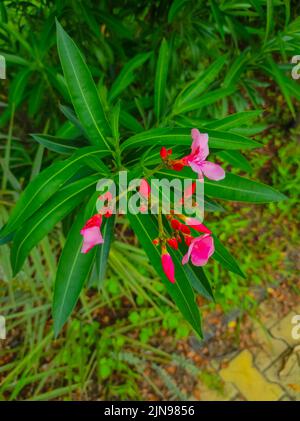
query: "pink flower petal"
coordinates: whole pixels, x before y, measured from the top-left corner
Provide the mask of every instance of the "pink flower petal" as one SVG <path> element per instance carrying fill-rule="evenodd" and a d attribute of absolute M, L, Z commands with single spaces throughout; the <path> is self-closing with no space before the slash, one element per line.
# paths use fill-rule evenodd
<path fill-rule="evenodd" d="M 96 245 L 104 242 L 103 238 L 100 231 L 100 228 L 96 226 L 88 228 L 86 228 L 82 229 L 80 233 L 83 235 L 84 239 L 83 238 L 83 243 L 81 251 L 82 253 L 86 253 L 92 248 Z"/>
<path fill-rule="evenodd" d="M 139 193 L 140 193 L 142 197 L 148 198 L 149 194 L 150 196 L 151 189 L 149 184 L 146 179 L 142 179 L 139 188 Z"/>
<path fill-rule="evenodd" d="M 192 154 L 195 154 L 200 161 L 205 160 L 209 153 L 208 140 L 208 134 L 205 133 L 203 134 L 200 133 L 199 130 L 194 128 L 191 132 L 192 138 L 193 140 L 191 148 L 192 150 Z"/>
<path fill-rule="evenodd" d="M 201 163 L 201 167 L 202 171 L 206 177 L 212 180 L 216 180 L 215 181 L 221 180 L 225 178 L 225 172 L 221 166 L 217 164 L 207 161 L 205 161 Z"/>
<path fill-rule="evenodd" d="M 187 254 L 183 257 L 182 262 L 183 265 L 187 263 L 191 257 L 192 265 L 198 266 L 202 266 L 206 264 L 208 260 L 214 252 L 214 244 L 212 236 L 208 234 L 193 239 L 189 247 Z"/>
<path fill-rule="evenodd" d="M 191 261 L 193 265 L 198 266 L 202 266 L 206 264 L 208 260 L 214 252 L 214 244 L 212 236 L 208 235 L 204 235 L 206 236 L 199 237 L 194 240 L 194 244 L 193 249 L 191 255 Z"/>
<path fill-rule="evenodd" d="M 199 178 L 201 177 L 202 173 L 202 162 L 198 162 L 195 160 L 189 160 L 188 163 L 192 170 L 198 174 Z"/>
<path fill-rule="evenodd" d="M 175 273 L 175 269 L 174 264 L 172 258 L 169 253 L 164 253 L 161 258 L 163 270 L 168 279 L 171 283 L 175 283 L 175 279 L 174 277 Z"/>

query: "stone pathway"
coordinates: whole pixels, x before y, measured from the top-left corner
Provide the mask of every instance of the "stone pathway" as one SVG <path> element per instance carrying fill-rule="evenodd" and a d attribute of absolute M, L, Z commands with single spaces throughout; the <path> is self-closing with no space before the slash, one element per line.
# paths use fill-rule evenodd
<path fill-rule="evenodd" d="M 261 306 L 262 316 L 259 322 L 253 322 L 253 347 L 241 351 L 232 356 L 229 360 L 219 361 L 214 365 L 223 367 L 217 372 L 225 383 L 223 393 L 217 392 L 200 385 L 199 392 L 202 400 L 236 400 L 259 401 L 300 400 L 300 304 L 295 310 L 288 313 L 282 320 L 276 321 L 276 314 L 268 314 L 268 307 L 264 308 L 265 302 Z"/>

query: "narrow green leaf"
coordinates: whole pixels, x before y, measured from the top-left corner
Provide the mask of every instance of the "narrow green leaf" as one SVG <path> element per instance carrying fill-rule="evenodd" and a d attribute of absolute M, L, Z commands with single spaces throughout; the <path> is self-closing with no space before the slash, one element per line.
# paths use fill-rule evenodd
<path fill-rule="evenodd" d="M 221 152 L 216 152 L 217 155 L 235 167 L 245 171 L 246 172 L 251 172 L 252 168 L 250 164 L 246 158 L 238 151 L 219 151 Z"/>
<path fill-rule="evenodd" d="M 59 108 L 60 110 L 63 114 L 78 130 L 87 140 L 88 138 L 88 136 L 84 128 L 77 118 L 73 110 L 69 107 L 65 105 L 59 104 Z"/>
<path fill-rule="evenodd" d="M 256 182 L 227 172 L 224 180 L 219 181 L 205 180 L 205 194 L 212 197 L 228 200 L 244 202 L 259 203 L 264 203 L 275 202 L 287 199 L 287 197 L 273 188 L 261 183 Z"/>
<path fill-rule="evenodd" d="M 213 0 L 210 0 L 211 7 L 212 13 L 214 17 L 219 31 L 223 41 L 224 41 L 224 35 L 225 37 L 224 31 L 224 27 L 223 29 L 224 23 L 224 18 L 222 13 L 219 8 L 217 3 Z"/>
<path fill-rule="evenodd" d="M 61 138 L 54 136 L 42 134 L 31 134 L 32 138 L 36 141 L 41 145 L 42 145 L 48 149 L 62 154 L 69 154 L 74 152 L 82 145 L 80 141 L 72 140 L 74 141 L 68 140 L 70 139 Z"/>
<path fill-rule="evenodd" d="M 273 0 L 266 0 L 267 9 L 266 12 L 266 28 L 265 35 L 264 44 L 266 44 L 270 35 L 272 31 L 274 26 L 274 22 L 273 15 L 274 7 Z"/>
<path fill-rule="evenodd" d="M 159 52 L 156 70 L 154 90 L 154 111 L 158 122 L 162 114 L 163 114 L 166 95 L 166 83 L 168 71 L 169 57 L 169 49 L 167 41 L 164 38 L 160 47 Z"/>
<path fill-rule="evenodd" d="M 135 79 L 134 72 L 137 68 L 141 66 L 145 61 L 149 59 L 151 53 L 142 53 L 137 55 L 126 64 L 123 68 L 111 87 L 108 97 L 110 102 L 111 102 L 123 92 Z"/>
<path fill-rule="evenodd" d="M 222 119 L 216 120 L 205 124 L 206 127 L 210 129 L 225 130 L 235 129 L 242 126 L 247 125 L 245 126 L 252 125 L 255 119 L 262 114 L 262 110 L 255 110 L 251 111 L 246 111 L 232 114 Z"/>
<path fill-rule="evenodd" d="M 57 28 L 57 37 L 58 51 L 64 74 L 73 105 L 77 115 L 88 136 L 92 144 L 109 148 L 109 144 L 106 138 L 110 135 L 110 128 L 94 81 L 81 53 L 75 43 L 63 29 L 57 20 L 56 22 Z"/>
<path fill-rule="evenodd" d="M 205 178 L 204 191 L 207 196 L 221 199 L 241 202 L 258 203 L 264 203 L 275 202 L 287 199 L 287 197 L 273 188 L 261 183 L 256 182 L 227 172 L 224 179 L 220 181 L 215 181 Z M 192 179 L 196 178 L 196 174 L 190 168 L 184 168 L 181 172 L 165 169 L 160 170 L 154 174 L 171 179 L 173 178 L 186 179 Z"/>
<path fill-rule="evenodd" d="M 152 145 L 161 146 L 174 146 L 178 145 L 187 146 L 191 146 L 192 141 L 190 129 L 180 128 L 156 128 L 135 135 L 127 139 L 121 146 L 121 150 L 125 150 L 129 148 L 154 146 Z M 243 136 L 232 133 L 204 129 L 198 128 L 202 132 L 208 133 L 209 137 L 209 147 L 219 149 L 243 149 L 259 147 L 261 146 L 258 142 Z"/>
<path fill-rule="evenodd" d="M 239 54 L 232 64 L 227 72 L 226 76 L 224 80 L 223 85 L 224 87 L 228 87 L 234 85 L 238 82 L 242 72 L 243 72 L 248 63 L 250 54 L 249 53 L 249 49 L 245 49 L 241 54 Z"/>
<path fill-rule="evenodd" d="M 192 100 L 188 102 L 184 103 L 177 108 L 173 110 L 173 114 L 181 114 L 186 113 L 192 111 L 201 109 L 201 108 L 216 102 L 226 97 L 231 95 L 235 90 L 235 88 L 221 88 L 216 90 L 209 92 L 198 99 Z"/>
<path fill-rule="evenodd" d="M 212 257 L 216 260 L 224 267 L 230 271 L 237 274 L 245 279 L 246 277 L 244 273 L 240 268 L 238 264 L 231 254 L 220 241 L 216 236 L 213 236 L 214 239 L 215 251 Z"/>
<path fill-rule="evenodd" d="M 209 66 L 209 68 L 201 72 L 199 76 L 193 81 L 187 84 L 187 85 L 181 92 L 176 99 L 175 104 L 175 110 L 179 108 L 184 103 L 190 101 L 208 89 L 209 85 L 214 81 L 221 70 L 225 64 L 227 60 L 227 55 L 222 55 L 224 56 L 219 57 L 216 61 Z"/>
<path fill-rule="evenodd" d="M 119 127 L 120 109 L 120 102 L 119 100 L 115 106 L 114 106 L 112 110 L 111 121 L 112 133 L 114 138 L 118 145 L 119 141 L 119 135 L 120 137 L 119 131 Z"/>

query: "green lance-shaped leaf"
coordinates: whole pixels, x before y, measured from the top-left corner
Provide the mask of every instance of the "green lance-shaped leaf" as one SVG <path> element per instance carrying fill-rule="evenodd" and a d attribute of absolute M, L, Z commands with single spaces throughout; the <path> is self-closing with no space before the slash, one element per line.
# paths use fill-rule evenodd
<path fill-rule="evenodd" d="M 227 72 L 223 84 L 224 87 L 228 87 L 234 85 L 236 85 L 241 76 L 241 73 L 244 72 L 244 71 L 247 66 L 249 60 L 250 52 L 249 54 L 249 49 L 246 49 L 240 54 L 238 56 L 234 61 L 233 63 Z"/>
<path fill-rule="evenodd" d="M 190 147 L 192 143 L 191 130 L 184 128 L 157 128 L 139 133 L 127 139 L 121 146 L 122 151 L 130 148 L 145 147 L 150 145 L 163 146 L 172 146 L 181 145 Z M 237 134 L 212 130 L 198 128 L 202 132 L 208 133 L 209 137 L 209 147 L 217 149 L 245 149 L 258 147 L 262 146 L 258 142 L 243 136 Z"/>
<path fill-rule="evenodd" d="M 57 20 L 56 22 L 57 28 L 57 42 L 59 55 L 67 85 L 74 108 L 78 117 L 88 136 L 91 143 L 99 146 L 109 148 L 109 144 L 107 141 L 107 136 L 110 136 L 110 129 L 101 100 L 91 74 L 80 51 L 74 42 L 64 30 Z"/>
<path fill-rule="evenodd" d="M 72 140 L 64 138 L 60 138 L 56 136 L 47 135 L 43 134 L 31 134 L 34 140 L 48 149 L 58 153 L 65 154 L 70 154 L 74 152 L 79 148 L 82 146 L 82 145 L 81 141 L 77 140 Z"/>
<path fill-rule="evenodd" d="M 205 70 L 194 80 L 187 84 L 185 88 L 181 92 L 178 96 L 175 101 L 174 111 L 180 108 L 182 105 L 187 103 L 208 89 L 209 85 L 214 81 L 223 67 L 227 60 L 227 54 L 220 57 Z"/>
<path fill-rule="evenodd" d="M 174 110 L 173 111 L 173 115 L 178 114 L 183 114 L 194 110 L 198 110 L 211 104 L 215 103 L 220 100 L 233 94 L 236 89 L 235 87 L 230 87 L 228 88 L 222 88 L 211 91 L 203 95 L 199 98 L 184 103 Z"/>
<path fill-rule="evenodd" d="M 281 201 L 287 198 L 287 197 L 273 188 L 261 183 L 256 182 L 227 172 L 224 179 L 220 181 L 213 181 L 205 178 L 204 187 L 204 192 L 206 196 L 233 201 L 255 203 L 265 203 Z M 161 178 L 165 177 L 169 179 L 175 178 L 184 179 L 188 178 L 193 179 L 198 176 L 190 168 L 184 168 L 181 172 L 165 169 L 160 170 L 155 174 Z"/>
<path fill-rule="evenodd" d="M 235 167 L 245 171 L 246 172 L 251 172 L 252 168 L 250 164 L 246 158 L 238 151 L 220 151 L 215 153 L 219 156 L 229 163 Z"/>
<path fill-rule="evenodd" d="M 156 70 L 154 90 L 154 111 L 158 122 L 163 113 L 164 109 L 166 94 L 166 84 L 168 71 L 169 57 L 169 47 L 167 42 L 164 38 L 160 47 L 159 52 Z"/>
<path fill-rule="evenodd" d="M 159 248 L 153 245 L 152 240 L 157 237 L 157 227 L 151 215 L 139 215 L 128 214 L 128 218 L 130 223 L 142 246 L 147 254 L 150 261 L 162 280 L 166 287 L 168 292 L 176 304 L 186 320 L 187 320 L 200 337 L 202 337 L 201 322 L 199 310 L 195 301 L 195 297 L 184 267 L 175 260 L 175 274 L 176 282 L 173 284 L 167 279 L 162 269 L 160 252 Z"/>
<path fill-rule="evenodd" d="M 244 273 L 240 268 L 238 264 L 234 258 L 221 242 L 216 236 L 213 236 L 214 239 L 215 251 L 212 257 L 216 260 L 224 267 L 230 271 L 237 274 L 245 279 L 246 277 Z"/>
<path fill-rule="evenodd" d="M 251 111 L 245 111 L 233 114 L 230 115 L 222 119 L 215 120 L 210 122 L 206 123 L 206 127 L 210 129 L 225 130 L 235 129 L 240 127 L 245 126 L 253 125 L 253 121 L 259 117 L 262 113 L 262 110 L 253 110 Z"/>
<path fill-rule="evenodd" d="M 137 55 L 128 62 L 123 68 L 118 76 L 114 82 L 108 95 L 109 101 L 113 101 L 117 97 L 133 82 L 135 78 L 134 71 L 143 64 L 150 57 L 151 53 L 142 53 Z"/>
<path fill-rule="evenodd" d="M 205 180 L 205 194 L 212 197 L 228 200 L 244 202 L 259 203 L 267 203 L 280 201 L 286 199 L 286 196 L 279 192 L 273 188 L 261 183 L 256 182 L 227 172 L 224 180 L 219 181 Z"/>
<path fill-rule="evenodd" d="M 76 152 L 67 160 L 57 162 L 51 165 L 35 177 L 28 185 L 21 195 L 16 205 L 13 210 L 7 223 L 0 232 L 0 242 L 6 242 L 6 237 L 18 228 L 45 203 L 55 192 L 59 190 L 61 186 L 75 174 L 85 162 L 85 160 L 94 157 L 101 158 L 108 154 L 109 150 L 101 150 L 97 147 L 90 147 L 83 148 Z"/>
<path fill-rule="evenodd" d="M 94 189 L 99 176 L 100 175 L 96 174 L 70 184 L 63 188 L 58 192 L 37 211 L 15 235 L 11 255 L 11 261 L 14 274 L 18 273 L 31 250 L 44 236 L 48 234 L 55 225 L 77 206 L 78 206 L 85 196 Z"/>
<path fill-rule="evenodd" d="M 52 309 L 52 313 L 54 321 L 54 328 L 55 336 L 57 336 L 75 306 L 85 281 L 90 273 L 95 257 L 97 250 L 99 246 L 95 247 L 87 253 L 81 253 L 82 241 L 82 236 L 80 232 L 86 221 L 96 213 L 96 201 L 98 193 L 92 195 L 84 211 L 80 212 L 72 226 L 67 238 L 65 245 L 59 260 L 55 282 L 53 304 Z"/>

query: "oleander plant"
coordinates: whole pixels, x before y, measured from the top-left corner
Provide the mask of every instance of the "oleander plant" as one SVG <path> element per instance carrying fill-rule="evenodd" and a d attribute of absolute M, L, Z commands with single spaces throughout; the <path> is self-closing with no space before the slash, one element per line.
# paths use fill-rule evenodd
<path fill-rule="evenodd" d="M 83 399 L 87 395 L 96 359 L 99 379 L 107 381 L 117 372 L 127 386 L 106 387 L 106 398 L 139 399 L 138 388 L 128 366 L 143 367 L 146 361 L 133 354 L 126 354 L 126 341 L 139 341 L 152 352 L 149 342 L 163 328 L 177 338 L 195 335 L 200 342 L 203 338 L 202 311 L 215 306 L 253 309 L 255 302 L 247 289 L 262 282 L 264 261 L 271 267 L 279 256 L 265 250 L 259 255 L 247 250 L 245 244 L 273 241 L 272 224 L 262 221 L 262 235 L 255 215 L 258 211 L 267 219 L 281 215 L 287 220 L 294 215 L 292 193 L 298 186 L 289 131 L 297 127 L 297 108 L 300 97 L 300 83 L 292 74 L 294 58 L 299 53 L 300 31 L 299 6 L 289 1 L 206 1 L 80 1 L 60 0 L 17 2 L 5 0 L 0 3 L 0 54 L 6 62 L 6 80 L 1 80 L 0 127 L 1 150 L 0 169 L 2 178 L 1 203 L 0 254 L 9 301 L 3 296 L 3 309 L 10 315 L 16 307 L 22 314 L 29 314 L 26 326 L 34 325 L 38 334 L 32 342 L 49 348 L 51 341 L 71 341 L 55 361 L 52 372 L 63 371 L 67 361 L 74 361 L 74 372 L 68 372 L 68 385 L 53 377 L 53 384 L 60 384 L 56 391 L 45 391 L 47 381 L 17 365 L 0 386 L 0 397 L 15 398 L 26 392 L 26 385 L 34 381 L 36 397 L 53 399 L 63 397 L 80 387 Z M 74 343 L 83 339 L 87 337 L 83 355 L 77 356 Z M 162 351 L 151 362 L 156 372 L 161 375 L 155 359 L 168 360 L 169 356 Z M 113 320 L 97 324 L 104 307 Z M 80 357 L 91 371 L 78 370 Z M 127 307 L 125 326 L 118 318 Z M 170 386 L 176 398 L 182 398 L 176 387 Z M 12 387 L 15 376 L 26 379 Z M 87 331 L 82 330 L 81 320 L 88 320 Z M 130 332 L 135 329 L 139 332 L 132 338 Z M 171 186 L 167 195 L 164 185 Z"/>

